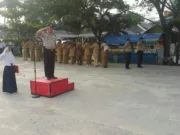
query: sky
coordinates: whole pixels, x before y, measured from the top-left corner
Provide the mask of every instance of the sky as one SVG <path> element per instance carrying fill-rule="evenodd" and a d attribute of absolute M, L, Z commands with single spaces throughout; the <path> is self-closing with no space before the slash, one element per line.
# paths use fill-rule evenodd
<path fill-rule="evenodd" d="M 156 10 L 152 11 L 152 12 L 147 14 L 146 11 L 147 10 L 141 10 L 141 8 L 137 8 L 137 9 L 131 11 L 138 13 L 142 15 L 146 18 L 154 20 L 158 20 L 159 18 L 157 14 Z M 128 2 L 126 3 L 132 6 L 135 2 L 135 0 L 125 0 L 123 1 Z M 0 18 L 0 24 L 4 24 L 4 19 L 1 15 Z M 117 11 L 113 10 L 111 11 L 115 13 Z M 3 0 L 0 0 L 1 1 Z"/>

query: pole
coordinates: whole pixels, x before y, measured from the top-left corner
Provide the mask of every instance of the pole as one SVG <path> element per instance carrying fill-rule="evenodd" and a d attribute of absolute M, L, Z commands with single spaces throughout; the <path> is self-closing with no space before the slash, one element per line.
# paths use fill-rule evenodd
<path fill-rule="evenodd" d="M 35 51 L 35 46 L 36 44 L 35 43 L 37 39 L 37 38 L 36 36 L 33 40 L 33 44 L 34 54 L 34 72 L 35 86 L 35 93 L 37 94 L 37 89 L 36 78 L 37 80 L 36 75 L 36 64 Z M 39 98 L 41 96 L 38 95 L 32 95 L 32 98 Z"/>

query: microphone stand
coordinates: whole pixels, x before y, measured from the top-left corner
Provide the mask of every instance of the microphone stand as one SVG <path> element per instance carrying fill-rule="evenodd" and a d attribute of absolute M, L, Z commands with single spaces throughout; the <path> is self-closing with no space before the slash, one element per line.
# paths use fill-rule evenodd
<path fill-rule="evenodd" d="M 34 71 L 35 85 L 35 93 L 37 94 L 37 91 L 36 78 L 37 80 L 36 75 L 36 60 L 35 55 L 36 57 L 35 53 L 35 49 L 36 43 L 35 45 L 36 39 L 39 37 L 35 37 L 33 40 L 33 44 L 34 56 Z M 41 96 L 38 95 L 32 95 L 32 98 L 39 98 Z"/>

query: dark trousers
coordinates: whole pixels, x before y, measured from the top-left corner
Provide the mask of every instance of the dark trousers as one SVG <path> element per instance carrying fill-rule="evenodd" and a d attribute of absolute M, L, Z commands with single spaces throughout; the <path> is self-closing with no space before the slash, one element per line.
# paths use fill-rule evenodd
<path fill-rule="evenodd" d="M 3 48 L 0 48 L 0 55 L 3 51 Z"/>
<path fill-rule="evenodd" d="M 15 70 L 14 66 L 5 66 L 3 76 L 3 92 L 12 93 L 18 92 L 17 91 L 17 87 L 15 74 Z"/>
<path fill-rule="evenodd" d="M 45 75 L 47 78 L 51 78 L 54 77 L 54 73 L 55 63 L 55 49 L 52 50 L 44 48 L 44 67 Z"/>
<path fill-rule="evenodd" d="M 126 52 L 125 55 L 125 64 L 126 62 L 125 66 L 126 68 L 130 68 L 129 67 L 131 60 L 131 52 Z"/>
<path fill-rule="evenodd" d="M 138 51 L 137 54 L 137 66 L 140 67 L 141 67 L 143 60 L 143 51 Z"/>

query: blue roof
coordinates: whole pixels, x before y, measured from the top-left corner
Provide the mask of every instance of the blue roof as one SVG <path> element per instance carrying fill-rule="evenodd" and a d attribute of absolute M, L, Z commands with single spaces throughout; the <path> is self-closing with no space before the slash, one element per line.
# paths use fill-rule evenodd
<path fill-rule="evenodd" d="M 143 37 L 144 39 L 144 41 L 153 40 L 157 39 L 158 40 L 162 35 L 162 33 L 148 33 L 150 34 L 133 35 L 129 35 L 113 36 L 107 36 L 105 39 L 106 42 L 110 45 L 120 45 L 125 44 L 127 39 L 129 39 L 132 41 L 130 42 L 137 43 L 139 39 L 139 38 Z"/>

